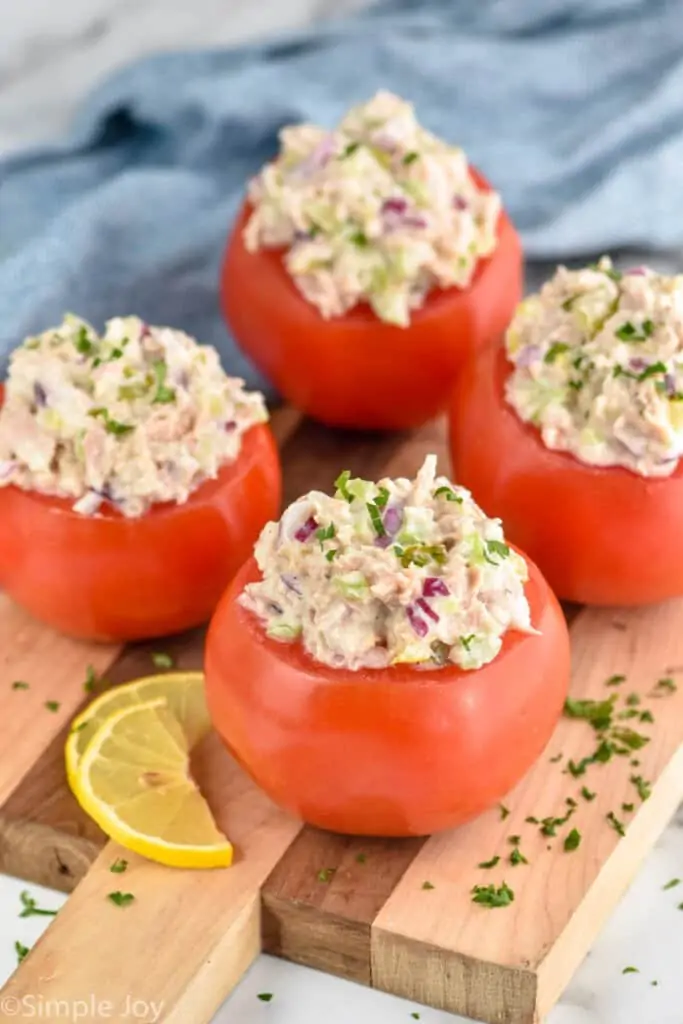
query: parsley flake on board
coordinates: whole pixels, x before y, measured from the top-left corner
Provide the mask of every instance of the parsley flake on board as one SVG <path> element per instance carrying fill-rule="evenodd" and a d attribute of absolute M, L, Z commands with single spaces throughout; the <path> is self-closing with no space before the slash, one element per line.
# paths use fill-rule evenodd
<path fill-rule="evenodd" d="M 83 686 L 85 692 L 93 692 L 97 682 L 97 675 L 93 666 L 89 664 L 86 669 L 86 677 Z"/>
<path fill-rule="evenodd" d="M 60 707 L 60 702 L 53 700 L 49 700 L 45 702 L 44 706 L 49 712 L 55 713 L 59 711 Z"/>
<path fill-rule="evenodd" d="M 268 1002 L 272 1001 L 273 997 L 273 993 L 267 992 L 257 993 L 257 998 L 263 1002 Z"/>
<path fill-rule="evenodd" d="M 128 866 L 128 861 L 122 858 L 118 858 L 110 865 L 110 872 L 119 874 L 123 873 L 127 870 Z"/>
<path fill-rule="evenodd" d="M 424 881 L 421 886 L 422 890 L 431 890 L 435 889 L 435 886 L 429 881 Z"/>
<path fill-rule="evenodd" d="M 24 945 L 19 941 L 17 940 L 14 945 L 16 956 L 17 954 L 17 963 L 20 964 L 26 957 L 30 951 L 30 948 Z"/>
<path fill-rule="evenodd" d="M 495 867 L 499 863 L 501 859 L 499 855 L 494 855 L 490 860 L 478 863 L 477 867 L 483 869 L 491 869 Z"/>
<path fill-rule="evenodd" d="M 569 345 L 565 343 L 555 342 L 549 348 L 544 357 L 544 362 L 548 364 L 553 364 L 559 355 L 569 350 Z"/>
<path fill-rule="evenodd" d="M 357 863 L 361 864 L 365 864 L 367 860 L 367 854 L 361 852 L 356 855 L 355 859 Z"/>
<path fill-rule="evenodd" d="M 336 868 L 331 867 L 320 869 L 317 873 L 317 880 L 323 883 L 327 883 L 331 881 L 336 872 Z"/>
<path fill-rule="evenodd" d="M 681 879 L 677 878 L 673 878 L 662 887 L 663 891 L 667 891 L 672 889 L 676 887 L 681 883 Z"/>
<path fill-rule="evenodd" d="M 639 797 L 644 802 L 651 796 L 651 784 L 640 775 L 630 775 L 630 781 L 635 787 Z"/>
<path fill-rule="evenodd" d="M 504 804 L 499 804 L 500 820 L 504 820 L 510 815 L 510 811 Z"/>
<path fill-rule="evenodd" d="M 626 833 L 623 823 L 615 816 L 614 812 L 610 811 L 606 816 L 606 819 L 611 826 L 617 833 L 620 837 L 624 837 Z"/>
<path fill-rule="evenodd" d="M 498 887 L 492 884 L 486 886 L 476 885 L 471 889 L 472 902 L 490 908 L 499 908 L 509 906 L 514 900 L 514 891 L 504 882 Z"/>
<path fill-rule="evenodd" d="M 549 759 L 549 763 L 557 763 L 562 760 L 563 755 L 562 753 L 558 753 L 558 754 L 550 758 Z"/>
<path fill-rule="evenodd" d="M 677 686 L 674 680 L 670 677 L 659 678 L 656 684 L 653 691 L 650 696 L 658 698 L 675 693 L 677 689 Z"/>
<path fill-rule="evenodd" d="M 617 674 L 613 675 L 607 679 L 605 685 L 609 687 L 617 686 L 622 684 L 626 680 L 626 676 Z"/>
<path fill-rule="evenodd" d="M 509 861 L 513 866 L 517 866 L 521 864 L 525 865 L 529 863 L 528 860 L 522 853 L 518 846 L 515 846 L 510 855 Z"/>
<path fill-rule="evenodd" d="M 29 690 L 29 684 L 22 680 L 17 680 L 12 683 L 11 688 L 14 690 Z"/>
<path fill-rule="evenodd" d="M 135 901 L 135 896 L 131 893 L 124 893 L 120 891 L 116 891 L 108 894 L 107 899 L 113 904 L 118 907 L 127 907 Z"/>
<path fill-rule="evenodd" d="M 591 791 L 585 786 L 583 786 L 580 792 L 582 797 L 589 802 L 595 799 L 596 795 L 596 792 Z"/>
<path fill-rule="evenodd" d="M 627 966 L 622 970 L 622 974 L 640 973 L 639 968 L 632 966 Z"/>
<path fill-rule="evenodd" d="M 580 832 L 575 828 L 573 828 L 564 839 L 563 847 L 566 852 L 570 852 L 576 850 L 580 845 L 582 837 Z"/>
<path fill-rule="evenodd" d="M 564 713 L 566 717 L 585 720 L 591 724 L 596 731 L 603 731 L 611 725 L 616 696 L 614 695 L 603 701 L 598 701 L 590 699 L 576 699 L 569 697 L 565 700 Z"/>

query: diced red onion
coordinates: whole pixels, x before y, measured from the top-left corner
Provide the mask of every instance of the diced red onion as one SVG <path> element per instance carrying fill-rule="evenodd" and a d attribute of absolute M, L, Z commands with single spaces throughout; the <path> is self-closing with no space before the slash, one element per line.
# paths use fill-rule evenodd
<path fill-rule="evenodd" d="M 423 597 L 448 596 L 450 592 L 448 587 L 442 579 L 435 577 L 427 577 L 423 584 Z"/>
<path fill-rule="evenodd" d="M 300 586 L 298 577 L 296 575 L 287 573 L 281 575 L 282 581 L 286 588 L 300 596 L 302 593 Z"/>
<path fill-rule="evenodd" d="M 647 360 L 641 357 L 634 357 L 629 360 L 629 368 L 633 371 L 640 372 L 647 368 L 649 364 Z"/>
<path fill-rule="evenodd" d="M 34 398 L 36 405 L 40 407 L 45 406 L 47 399 L 47 394 L 45 389 L 41 383 L 37 381 L 35 381 L 33 386 Z"/>
<path fill-rule="evenodd" d="M 440 617 L 430 606 L 424 598 L 417 598 L 416 604 L 424 614 L 436 622 L 440 622 Z"/>
<path fill-rule="evenodd" d="M 664 378 L 664 382 L 667 394 L 670 396 L 677 394 L 676 380 L 674 374 L 667 373 Z"/>
<path fill-rule="evenodd" d="M 389 538 L 393 538 L 397 534 L 401 527 L 403 518 L 402 508 L 398 506 L 394 505 L 386 508 L 384 515 L 383 522 L 384 528 Z"/>
<path fill-rule="evenodd" d="M 539 345 L 528 345 L 519 352 L 516 359 L 516 365 L 522 367 L 527 367 L 540 358 L 541 350 Z"/>
<path fill-rule="evenodd" d="M 455 195 L 453 198 L 452 204 L 454 208 L 461 211 L 467 209 L 469 205 L 466 199 L 459 195 Z"/>
<path fill-rule="evenodd" d="M 422 228 L 427 227 L 427 219 L 419 215 L 407 215 L 401 221 L 402 225 L 407 227 Z"/>
<path fill-rule="evenodd" d="M 645 266 L 640 265 L 629 269 L 624 272 L 630 276 L 647 276 L 650 270 Z"/>
<path fill-rule="evenodd" d="M 306 542 L 318 527 L 318 523 L 312 515 L 306 521 L 294 534 L 294 538 L 301 542 Z"/>
<path fill-rule="evenodd" d="M 424 620 L 415 610 L 411 605 L 406 608 L 406 614 L 411 626 L 416 634 L 420 637 L 423 637 L 427 635 L 429 631 L 429 626 Z"/>
<path fill-rule="evenodd" d="M 392 197 L 385 200 L 382 205 L 382 213 L 391 213 L 402 214 L 406 212 L 408 207 L 407 201 L 401 197 Z"/>
<path fill-rule="evenodd" d="M 226 432 L 230 433 L 237 429 L 237 423 L 235 420 L 225 421 L 224 428 Z"/>

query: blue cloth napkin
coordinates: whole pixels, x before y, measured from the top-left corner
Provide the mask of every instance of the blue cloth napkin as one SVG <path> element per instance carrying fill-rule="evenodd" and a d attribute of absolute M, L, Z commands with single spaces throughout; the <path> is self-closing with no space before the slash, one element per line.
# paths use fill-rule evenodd
<path fill-rule="evenodd" d="M 135 312 L 151 322 L 178 326 L 219 348 L 228 369 L 258 386 L 265 384 L 237 351 L 222 321 L 216 296 L 222 250 L 247 178 L 275 153 L 280 126 L 303 119 L 333 126 L 348 106 L 385 87 L 413 100 L 425 125 L 460 145 L 501 192 L 532 260 L 558 259 L 634 246 L 656 249 L 683 245 L 683 8 L 680 0 L 385 0 L 368 11 L 268 43 L 218 51 L 159 55 L 122 70 L 99 88 L 78 113 L 70 136 L 59 144 L 0 161 L 0 374 L 8 351 L 26 335 L 58 322 L 68 309 L 101 324 L 109 316 Z"/>

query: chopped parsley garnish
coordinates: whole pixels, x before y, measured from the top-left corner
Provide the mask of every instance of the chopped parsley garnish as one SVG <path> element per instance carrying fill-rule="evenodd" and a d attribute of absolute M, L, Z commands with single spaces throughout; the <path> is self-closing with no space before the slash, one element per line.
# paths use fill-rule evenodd
<path fill-rule="evenodd" d="M 544 357 L 544 362 L 550 364 L 554 362 L 559 355 L 567 351 L 570 347 L 567 343 L 555 342 L 549 348 Z"/>
<path fill-rule="evenodd" d="M 598 701 L 590 699 L 576 699 L 569 697 L 565 700 L 564 712 L 567 717 L 588 721 L 596 731 L 605 731 L 611 724 L 616 696 L 612 696 L 604 701 Z"/>
<path fill-rule="evenodd" d="M 119 907 L 125 907 L 130 905 L 135 900 L 135 896 L 131 893 L 124 893 L 119 891 L 108 893 L 107 898 L 110 902 Z"/>
<path fill-rule="evenodd" d="M 617 833 L 621 837 L 625 836 L 626 832 L 623 824 L 615 815 L 611 810 L 606 816 L 606 819 L 611 826 Z"/>
<path fill-rule="evenodd" d="M 639 969 L 634 966 L 628 966 L 622 969 L 622 974 L 624 975 L 634 973 L 640 973 Z"/>
<path fill-rule="evenodd" d="M 365 864 L 367 860 L 367 854 L 361 852 L 356 855 L 355 859 L 357 863 L 361 864 Z"/>
<path fill-rule="evenodd" d="M 89 664 L 86 669 L 86 677 L 83 685 L 85 692 L 92 692 L 96 686 L 97 680 L 97 675 L 93 666 Z"/>
<path fill-rule="evenodd" d="M 595 799 L 597 794 L 591 791 L 585 786 L 583 786 L 580 791 L 581 795 L 585 800 L 589 802 Z"/>
<path fill-rule="evenodd" d="M 59 911 L 44 909 L 38 907 L 35 899 L 26 891 L 22 891 L 20 895 L 20 901 L 23 908 L 18 916 L 21 918 L 27 918 L 33 916 L 56 916 Z"/>
<path fill-rule="evenodd" d="M 273 993 L 267 992 L 257 993 L 257 998 L 263 1002 L 268 1002 L 272 1001 L 273 997 Z"/>
<path fill-rule="evenodd" d="M 173 388 L 169 388 L 166 384 L 166 380 L 168 369 L 166 362 L 163 360 L 155 360 L 152 364 L 152 368 L 155 378 L 156 390 L 152 400 L 152 404 L 167 404 L 175 401 L 176 393 Z"/>
<path fill-rule="evenodd" d="M 336 872 L 336 868 L 330 867 L 321 869 L 317 873 L 317 879 L 319 882 L 326 883 L 330 882 Z"/>
<path fill-rule="evenodd" d="M 471 889 L 472 898 L 472 902 L 491 908 L 497 908 L 509 906 L 514 900 L 514 893 L 510 887 L 504 882 L 498 888 L 493 884 L 486 886 L 476 885 Z"/>
<path fill-rule="evenodd" d="M 630 781 L 635 787 L 639 797 L 644 802 L 651 796 L 651 784 L 640 775 L 630 775 Z"/>
<path fill-rule="evenodd" d="M 483 869 L 491 869 L 495 867 L 500 861 L 500 856 L 494 855 L 490 860 L 478 863 L 477 867 Z"/>
<path fill-rule="evenodd" d="M 672 889 L 676 887 L 681 883 L 681 879 L 677 878 L 673 878 L 662 887 L 663 891 L 667 891 Z"/>
<path fill-rule="evenodd" d="M 151 659 L 154 666 L 159 669 L 168 670 L 174 667 L 174 660 L 172 656 L 165 652 L 153 652 L 151 655 Z"/>
<path fill-rule="evenodd" d="M 336 526 L 331 522 L 327 527 L 321 527 L 316 532 L 316 536 L 322 545 L 324 541 L 334 538 L 336 534 Z"/>
<path fill-rule="evenodd" d="M 15 680 L 11 685 L 12 690 L 29 690 L 29 684 L 22 680 Z"/>
<path fill-rule="evenodd" d="M 627 321 L 615 330 L 616 337 L 623 341 L 636 342 L 643 341 L 650 337 L 654 331 L 655 325 L 651 320 L 647 319 L 643 321 L 641 328 L 636 327 L 631 321 Z"/>
<path fill-rule="evenodd" d="M 342 497 L 350 503 L 354 500 L 354 495 L 349 491 L 348 486 L 349 481 L 351 478 L 351 474 L 349 470 L 344 470 L 335 481 L 335 487 Z"/>
<path fill-rule="evenodd" d="M 663 362 L 659 361 L 651 364 L 642 371 L 637 377 L 637 381 L 641 382 L 649 378 L 658 374 L 667 374 L 667 367 Z"/>
<path fill-rule="evenodd" d="M 462 646 L 469 652 L 471 643 L 476 639 L 476 634 L 471 634 L 464 636 L 460 636 L 459 640 Z"/>
<path fill-rule="evenodd" d="M 570 380 L 567 385 L 574 390 L 579 391 L 584 387 L 584 382 L 580 380 Z"/>
<path fill-rule="evenodd" d="M 362 230 L 355 230 L 350 236 L 350 241 L 357 246 L 361 248 L 368 246 L 368 238 Z"/>
<path fill-rule="evenodd" d="M 47 710 L 53 713 L 59 712 L 60 707 L 60 702 L 53 700 L 47 700 L 44 705 Z"/>
<path fill-rule="evenodd" d="M 411 164 L 419 158 L 419 153 L 415 151 L 412 151 L 405 154 L 403 158 L 402 163 L 407 166 Z"/>
<path fill-rule="evenodd" d="M 567 299 L 562 302 L 561 307 L 564 311 L 571 311 L 574 304 L 578 299 L 582 297 L 582 293 L 577 293 L 567 298 Z"/>
<path fill-rule="evenodd" d="M 400 561 L 402 566 L 406 568 L 412 564 L 422 568 L 427 565 L 432 561 L 440 565 L 444 564 L 447 559 L 447 551 L 443 545 L 412 544 L 406 547 L 399 545 L 394 545 L 393 550 Z"/>
<path fill-rule="evenodd" d="M 499 804 L 500 820 L 504 820 L 510 815 L 510 811 L 504 804 Z"/>
<path fill-rule="evenodd" d="M 654 723 L 654 717 L 651 711 L 646 709 L 640 713 L 639 717 L 639 721 L 643 723 Z"/>
<path fill-rule="evenodd" d="M 627 706 L 632 707 L 636 706 L 640 704 L 641 700 L 640 696 L 636 693 L 630 693 L 627 698 L 625 702 Z"/>
<path fill-rule="evenodd" d="M 612 737 L 617 743 L 622 744 L 630 751 L 639 750 L 649 742 L 650 738 L 627 727 L 615 727 L 612 732 Z"/>
<path fill-rule="evenodd" d="M 374 500 L 374 504 L 379 508 L 384 508 L 388 501 L 390 494 L 389 490 L 386 487 L 380 486 L 378 488 L 378 494 Z"/>
<path fill-rule="evenodd" d="M 562 753 L 559 753 L 553 757 L 549 758 L 549 763 L 557 763 L 561 760 L 563 756 Z"/>
<path fill-rule="evenodd" d="M 522 853 L 519 848 L 516 846 L 511 852 L 509 859 L 510 863 L 514 866 L 522 864 L 527 864 L 529 863 L 526 857 Z"/>
<path fill-rule="evenodd" d="M 568 821 L 575 811 L 575 807 L 570 807 L 566 814 L 561 817 L 549 816 L 544 818 L 539 822 L 541 834 L 547 837 L 555 837 L 557 833 L 557 828 L 563 826 Z"/>
<path fill-rule="evenodd" d="M 677 686 L 673 679 L 668 677 L 658 679 L 651 696 L 656 697 L 660 697 L 669 694 L 675 693 L 677 689 Z"/>
<path fill-rule="evenodd" d="M 617 686 L 621 684 L 626 680 L 626 676 L 624 675 L 615 674 L 608 678 L 605 685 L 610 687 Z"/>
<path fill-rule="evenodd" d="M 382 537 L 386 536 L 386 531 L 384 526 L 379 508 L 375 502 L 368 502 L 366 505 L 374 530 L 378 537 Z"/>
<path fill-rule="evenodd" d="M 328 562 L 332 562 L 335 557 L 339 554 L 339 549 L 330 549 L 326 552 L 325 557 Z"/>
<path fill-rule="evenodd" d="M 102 418 L 106 432 L 116 436 L 123 436 L 131 432 L 136 428 L 133 425 L 123 424 L 115 420 L 111 419 L 108 410 L 103 407 L 99 407 L 90 410 L 89 415 L 94 418 Z"/>
<path fill-rule="evenodd" d="M 510 549 L 508 545 L 503 542 L 496 540 L 487 540 L 485 543 L 486 550 L 485 557 L 488 562 L 495 565 L 500 564 L 488 556 L 490 555 L 497 555 L 501 559 L 508 557 L 510 553 Z"/>
<path fill-rule="evenodd" d="M 21 964 L 26 957 L 30 951 L 30 948 L 24 945 L 20 941 L 16 940 L 14 945 L 16 956 L 17 954 L 17 963 Z"/>
<path fill-rule="evenodd" d="M 422 890 L 432 890 L 436 887 L 429 881 L 424 881 L 421 886 Z"/>
<path fill-rule="evenodd" d="M 76 349 L 79 353 L 89 355 L 95 346 L 88 336 L 88 332 L 85 327 L 81 327 L 79 330 L 74 343 Z"/>
<path fill-rule="evenodd" d="M 128 866 L 128 861 L 122 858 L 118 858 L 110 865 L 110 872 L 119 874 L 123 873 L 127 870 Z"/>
<path fill-rule="evenodd" d="M 352 155 L 357 151 L 360 146 L 360 142 L 356 141 L 353 141 L 347 145 L 341 154 L 342 158 L 345 158 Z"/>
<path fill-rule="evenodd" d="M 463 504 L 463 498 L 456 494 L 454 490 L 449 486 L 443 485 L 436 489 L 434 493 L 434 498 L 439 497 L 443 497 L 450 502 L 455 502 L 459 504 Z"/>
<path fill-rule="evenodd" d="M 573 828 L 564 839 L 563 845 L 566 852 L 571 852 L 577 849 L 582 841 L 581 833 L 575 828 Z"/>
<path fill-rule="evenodd" d="M 521 835 L 510 835 L 507 840 L 509 844 L 516 846 L 521 842 Z"/>
<path fill-rule="evenodd" d="M 420 1013 L 416 1011 L 410 1013 L 410 1015 L 412 1019 L 416 1020 L 420 1020 Z"/>

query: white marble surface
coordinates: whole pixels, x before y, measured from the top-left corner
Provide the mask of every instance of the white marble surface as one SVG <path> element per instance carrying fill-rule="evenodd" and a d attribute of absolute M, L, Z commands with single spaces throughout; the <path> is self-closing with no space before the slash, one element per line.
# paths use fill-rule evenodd
<path fill-rule="evenodd" d="M 282 29 L 362 4 L 363 0 L 58 0 L 0 0 L 0 153 L 56 135 L 65 127 L 73 107 L 100 76 L 126 61 L 154 49 L 226 44 L 253 38 L 267 30 Z M 672 877 L 683 876 L 683 817 L 665 833 L 551 1016 L 547 1024 L 683 1024 L 680 978 L 683 970 L 683 912 L 677 909 L 683 898 L 683 886 L 664 892 L 662 886 Z M 321 1024 L 391 1024 L 410 1021 L 414 1005 L 263 956 L 216 1017 L 217 1024 Z M 33 945 L 49 919 L 39 917 L 19 920 L 19 894 L 24 884 L 0 876 L 0 983 L 15 967 L 14 942 Z M 25 1007 L 0 1006 L 1 1020 L 40 1019 L 40 1005 L 36 1003 Z M 422 1008 L 422 1024 L 445 1024 L 455 1017 Z M 59 906 L 62 897 L 30 888 L 47 906 Z M 274 993 L 270 1003 L 260 1002 L 256 995 L 265 991 Z M 638 966 L 640 973 L 623 975 L 621 970 L 628 965 Z"/>

